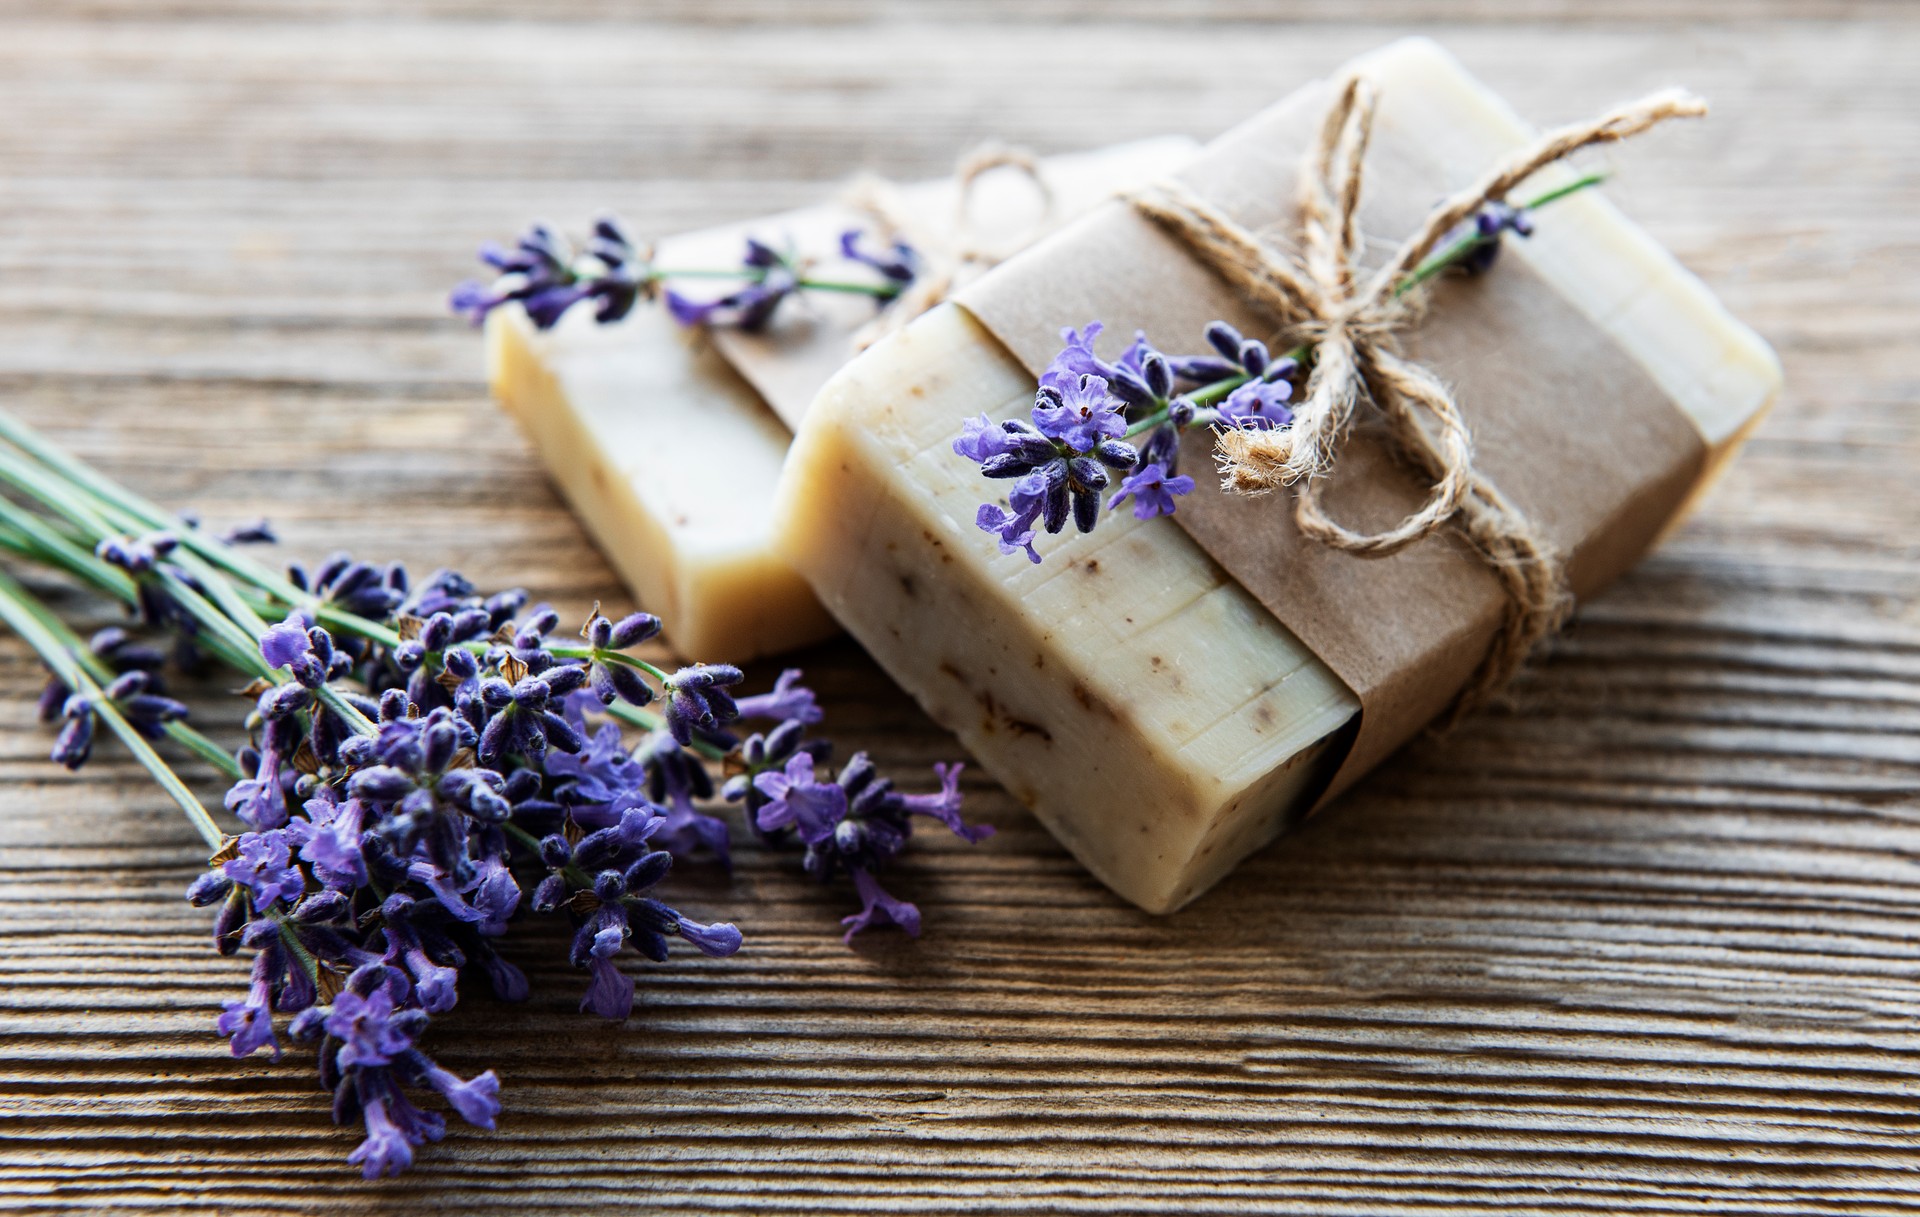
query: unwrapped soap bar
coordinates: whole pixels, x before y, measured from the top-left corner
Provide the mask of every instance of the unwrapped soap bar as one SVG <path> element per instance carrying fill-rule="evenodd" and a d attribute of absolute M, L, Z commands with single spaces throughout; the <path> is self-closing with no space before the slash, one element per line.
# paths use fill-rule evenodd
<path fill-rule="evenodd" d="M 1192 899 L 1307 809 L 1347 750 L 1360 704 L 1351 689 L 1170 519 L 1108 515 L 1091 534 L 1048 537 L 1044 564 L 1002 553 L 973 523 L 977 505 L 995 489 L 950 448 L 963 417 L 1023 415 L 1033 402 L 1034 373 L 957 303 L 935 311 L 849 365 L 821 392 L 798 435 L 778 508 L 783 548 L 832 612 L 934 717 L 944 724 L 1103 881 L 1148 911 L 1170 911 Z M 1721 308 L 1703 286 L 1602 198 L 1589 191 L 1556 204 L 1531 240 L 1507 242 L 1504 258 L 1515 259 L 1611 341 L 1608 358 L 1629 360 L 1698 432 L 1704 481 L 1775 398 L 1781 378 L 1771 350 Z M 1509 109 L 1431 42 L 1410 39 L 1363 61 L 1382 94 L 1377 129 L 1393 143 L 1432 150 L 1460 186 L 1532 134 Z M 1099 216 L 1051 241 L 1054 256 Z M 1126 316 L 1101 318 L 1125 333 Z"/>
<path fill-rule="evenodd" d="M 684 331 L 660 307 L 643 303 L 617 324 L 599 325 L 586 307 L 573 309 L 551 331 L 539 332 L 517 306 L 495 310 L 487 322 L 489 376 L 494 393 L 525 428 L 561 491 L 641 606 L 666 620 L 669 641 L 686 657 L 741 662 L 825 639 L 839 629 L 775 544 L 772 501 L 795 424 L 823 381 L 852 355 L 849 336 L 874 314 L 864 297 L 840 297 L 787 303 L 766 334 Z M 1185 160 L 1199 145 L 1183 137 L 1166 137 L 1043 160 L 1040 173 L 1053 198 L 1049 209 L 1010 171 L 985 176 L 967 205 L 971 239 L 996 246 L 1057 224 L 1123 189 L 1142 184 Z M 838 207 L 822 207 L 667 239 L 657 251 L 661 266 L 730 265 L 748 234 L 827 252 L 859 218 Z M 903 200 L 934 229 L 953 224 L 959 204 L 952 182 L 908 187 Z"/>

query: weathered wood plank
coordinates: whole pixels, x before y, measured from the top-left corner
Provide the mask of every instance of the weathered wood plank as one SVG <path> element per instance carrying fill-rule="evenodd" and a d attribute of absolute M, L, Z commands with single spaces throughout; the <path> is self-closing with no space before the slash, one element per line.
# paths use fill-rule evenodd
<path fill-rule="evenodd" d="M 692 873 L 679 887 L 690 907 L 737 916 L 751 941 L 741 956 L 652 968 L 639 1015 L 619 1029 L 582 1021 L 557 926 L 516 945 L 538 996 L 516 1010 L 471 995 L 434 1036 L 451 1067 L 502 1070 L 509 1112 L 498 1135 L 454 1133 L 401 1182 L 360 1185 L 302 1063 L 232 1062 L 209 1025 L 242 969 L 205 949 L 205 918 L 178 900 L 201 850 L 132 764 L 110 751 L 76 779 L 48 766 L 28 701 L 39 674 L 19 644 L 0 644 L 0 1209 L 260 1212 L 665 1209 L 720 1211 L 1915 1212 L 1920 1052 L 1920 429 L 1920 33 L 1905 6 L 1793 3 L 1722 5 L 1277 5 L 661 6 L 642 21 L 593 0 L 524 5 L 310 3 L 15 5 L 0 22 L 0 387 L 10 405 L 144 491 L 226 522 L 271 511 L 296 554 L 342 547 L 525 585 L 569 614 L 622 595 L 481 389 L 474 337 L 438 310 L 471 245 L 536 213 L 572 220 L 610 202 L 653 231 L 805 201 L 860 163 L 924 175 L 988 132 L 1055 149 L 1177 128 L 1206 132 L 1415 19 L 1533 115 L 1566 118 L 1637 89 L 1681 79 L 1715 98 L 1715 122 L 1623 153 L 1627 204 L 1781 348 L 1793 391 L 1699 518 L 1582 618 L 1505 707 L 1407 753 L 1352 798 L 1181 916 L 1157 921 L 1117 904 L 984 776 L 967 775 L 973 808 L 1003 833 L 981 849 L 927 839 L 902 884 L 929 912 L 920 944 L 877 936 L 849 952 L 831 934 L 844 894 L 818 892 L 785 858 L 744 847 L 733 882 Z M 953 747 L 847 643 L 803 655 L 840 741 L 909 776 Z M 207 688 L 195 705 L 217 722 L 227 703 Z"/>

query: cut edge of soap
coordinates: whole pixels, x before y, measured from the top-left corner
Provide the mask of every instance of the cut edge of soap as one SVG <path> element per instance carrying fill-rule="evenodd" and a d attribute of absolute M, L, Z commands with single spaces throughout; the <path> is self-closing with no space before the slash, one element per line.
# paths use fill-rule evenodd
<path fill-rule="evenodd" d="M 770 527 L 766 547 L 741 546 L 738 553 L 718 552 L 697 565 L 681 552 L 670 532 L 639 499 L 627 474 L 613 462 L 569 461 L 558 455 L 571 445 L 581 451 L 598 452 L 591 427 L 578 416 L 552 368 L 531 340 L 532 322 L 517 308 L 495 309 L 485 324 L 486 362 L 492 393 L 540 453 L 542 464 L 581 524 L 641 608 L 662 617 L 665 640 L 683 657 L 739 663 L 796 649 L 837 636 L 841 629 L 800 575 L 776 555 Z M 613 514 L 635 523 L 622 528 L 611 522 Z"/>

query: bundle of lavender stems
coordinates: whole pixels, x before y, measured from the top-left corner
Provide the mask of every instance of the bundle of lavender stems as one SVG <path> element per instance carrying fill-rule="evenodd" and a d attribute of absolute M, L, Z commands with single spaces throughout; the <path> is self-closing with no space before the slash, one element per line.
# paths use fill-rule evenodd
<path fill-rule="evenodd" d="M 403 568 L 333 556 L 314 568 L 269 569 L 243 547 L 273 539 L 264 523 L 217 537 L 129 492 L 0 411 L 0 617 L 38 653 L 50 673 L 40 712 L 56 731 L 52 760 L 78 770 L 106 731 L 137 758 L 205 840 L 211 856 L 186 898 L 213 911 L 213 943 L 221 955 L 251 954 L 250 983 L 214 1020 L 236 1056 L 282 1053 L 282 1039 L 313 1046 L 337 1122 L 363 1124 L 365 1137 L 347 1158 L 370 1178 L 406 1169 L 417 1147 L 445 1133 L 429 1091 L 470 1125 L 491 1129 L 501 1108 L 492 1070 L 465 1080 L 442 1068 L 420 1047 L 433 1018 L 456 1005 L 463 976 L 478 972 L 498 1000 L 525 1000 L 530 983 L 498 946 L 532 912 L 571 920 L 570 962 L 588 975 L 580 1009 L 603 1019 L 626 1019 L 635 1004 L 630 956 L 664 962 L 673 939 L 715 958 L 741 949 L 739 929 L 690 919 L 656 894 L 678 861 L 729 866 L 729 803 L 765 842 L 794 847 L 809 874 L 851 886 L 862 907 L 844 920 L 847 936 L 884 924 L 919 934 L 920 910 L 883 889 L 876 875 L 902 850 L 917 816 L 930 816 L 970 842 L 992 831 L 960 819 L 959 765 L 936 766 L 937 792 L 902 795 L 863 753 L 828 771 L 829 743 L 806 735 L 823 713 L 797 671 L 784 672 L 769 692 L 742 696 L 740 668 L 703 662 L 669 671 L 634 652 L 661 631 L 657 617 L 590 615 L 576 637 L 519 591 L 485 595 L 449 569 L 414 583 Z M 166 681 L 217 672 L 245 683 L 230 748 L 193 726 Z M 130 623 L 81 638 L 36 591 L 50 573 L 125 605 Z M 169 757 L 191 758 L 229 783 L 220 817 L 200 801 Z"/>

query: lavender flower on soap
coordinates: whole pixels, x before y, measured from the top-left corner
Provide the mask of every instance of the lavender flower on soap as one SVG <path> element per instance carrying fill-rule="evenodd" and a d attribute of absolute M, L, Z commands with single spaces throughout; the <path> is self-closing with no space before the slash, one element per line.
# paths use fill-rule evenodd
<path fill-rule="evenodd" d="M 1105 510 L 1129 506 L 1137 520 L 1172 514 L 1197 483 L 1178 469 L 1182 434 L 1192 429 L 1288 429 L 1312 366 L 1314 349 L 1310 338 L 1281 355 L 1220 320 L 1205 329 L 1206 351 L 1174 356 L 1154 348 L 1143 331 L 1111 362 L 1100 358 L 1094 346 L 1105 328 L 1096 320 L 1081 328 L 1061 330 L 1062 348 L 1042 373 L 1028 417 L 994 421 L 984 415 L 964 421 L 951 449 L 979 466 L 983 477 L 1012 482 L 1004 501 L 981 504 L 975 526 L 995 536 L 1003 553 L 1024 553 L 1033 564 L 1043 560 L 1034 542 L 1039 533 L 1061 534 L 1070 519 L 1078 532 L 1091 532 L 1099 521 L 1102 492 L 1112 488 Z M 1594 173 L 1539 196 L 1524 205 L 1490 204 L 1445 240 L 1396 290 L 1403 294 L 1446 272 L 1483 273 L 1493 266 L 1503 234 L 1532 235 L 1532 210 L 1603 180 Z"/>
<path fill-rule="evenodd" d="M 740 262 L 734 267 L 659 266 L 649 248 L 637 247 L 617 220 L 605 216 L 595 222 L 590 240 L 580 251 L 547 225 L 533 224 L 510 250 L 488 242 L 479 252 L 480 260 L 495 271 L 493 283 L 463 282 L 450 294 L 449 306 L 479 325 L 496 308 L 518 303 L 537 328 L 550 329 L 576 305 L 592 302 L 594 319 L 603 325 L 624 319 L 637 303 L 663 297 L 668 313 L 683 326 L 761 330 L 767 326 L 785 301 L 821 292 L 867 296 L 882 308 L 912 284 L 919 263 L 913 248 L 897 240 L 878 250 L 869 247 L 868 235 L 856 229 L 842 232 L 836 253 L 831 253 L 851 277 L 818 273 L 820 259 L 748 235 Z M 718 293 L 690 294 L 683 285 L 697 281 L 732 282 Z"/>

